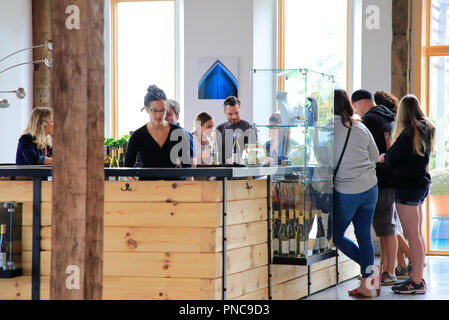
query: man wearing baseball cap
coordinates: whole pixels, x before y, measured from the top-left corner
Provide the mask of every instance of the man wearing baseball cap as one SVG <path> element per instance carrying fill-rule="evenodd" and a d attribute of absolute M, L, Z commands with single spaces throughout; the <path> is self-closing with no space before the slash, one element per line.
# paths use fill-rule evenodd
<path fill-rule="evenodd" d="M 381 254 L 381 262 L 383 266 L 382 279 L 382 285 L 392 285 L 398 282 L 394 271 L 398 245 L 396 236 L 397 224 L 397 217 L 394 207 L 394 190 L 389 177 L 387 170 L 383 164 L 376 163 L 376 173 L 378 180 L 378 199 L 373 219 L 373 226 L 376 233 L 380 240 Z M 380 154 L 386 152 L 389 148 L 391 144 L 391 137 L 395 122 L 395 116 L 387 107 L 379 105 L 375 105 L 374 97 L 368 90 L 360 89 L 353 93 L 351 99 L 356 112 L 362 119 L 362 121 L 372 134 L 378 148 Z"/>

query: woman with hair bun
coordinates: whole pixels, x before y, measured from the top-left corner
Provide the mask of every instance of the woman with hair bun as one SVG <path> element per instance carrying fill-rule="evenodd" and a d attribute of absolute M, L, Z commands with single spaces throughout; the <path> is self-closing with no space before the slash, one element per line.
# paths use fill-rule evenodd
<path fill-rule="evenodd" d="M 147 90 L 147 93 L 144 98 L 144 108 L 149 115 L 150 121 L 140 128 L 134 131 L 130 139 L 125 157 L 125 167 L 133 167 L 136 162 L 137 153 L 140 153 L 140 157 L 143 167 L 157 168 L 182 166 L 187 167 L 192 166 L 192 159 L 194 156 L 194 148 L 192 138 L 187 131 L 175 125 L 168 122 L 164 119 L 167 111 L 167 99 L 164 91 L 159 88 L 155 85 L 150 85 Z"/>
<path fill-rule="evenodd" d="M 52 142 L 51 135 L 53 132 L 53 110 L 48 107 L 37 107 L 32 110 L 26 129 L 19 140 L 16 155 L 16 165 L 53 165 L 52 150 Z"/>
<path fill-rule="evenodd" d="M 214 122 L 212 116 L 206 112 L 202 112 L 195 116 L 193 127 L 194 129 L 192 133 L 194 139 L 195 147 L 197 152 L 196 163 L 199 164 L 211 164 L 211 160 L 210 156 L 211 150 L 211 146 L 209 143 L 208 139 L 211 135 L 214 127 Z"/>

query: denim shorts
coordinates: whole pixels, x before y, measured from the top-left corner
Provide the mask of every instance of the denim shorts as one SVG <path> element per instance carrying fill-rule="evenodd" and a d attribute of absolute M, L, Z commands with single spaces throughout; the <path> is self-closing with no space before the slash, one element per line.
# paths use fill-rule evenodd
<path fill-rule="evenodd" d="M 407 205 L 412 206 L 417 206 L 424 201 L 427 196 L 429 192 L 429 187 L 424 187 L 426 188 L 408 189 L 395 189 L 395 202 L 399 204 Z"/>

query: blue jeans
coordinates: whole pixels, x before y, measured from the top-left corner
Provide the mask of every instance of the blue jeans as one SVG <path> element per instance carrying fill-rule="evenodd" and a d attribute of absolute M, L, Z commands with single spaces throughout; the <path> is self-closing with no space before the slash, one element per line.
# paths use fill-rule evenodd
<path fill-rule="evenodd" d="M 367 191 L 356 194 L 348 194 L 340 193 L 334 190 L 334 245 L 347 256 L 359 264 L 361 268 L 361 273 L 363 278 L 369 277 L 372 273 L 372 269 L 368 270 L 367 268 L 374 265 L 374 249 L 371 237 L 371 226 L 378 196 L 378 190 L 377 185 Z M 353 221 L 355 235 L 358 243 L 358 246 L 352 241 L 344 236 L 348 226 Z"/>

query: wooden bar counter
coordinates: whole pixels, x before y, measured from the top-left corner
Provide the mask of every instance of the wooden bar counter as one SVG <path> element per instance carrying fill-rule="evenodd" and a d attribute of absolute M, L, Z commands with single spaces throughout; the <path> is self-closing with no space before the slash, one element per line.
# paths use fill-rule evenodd
<path fill-rule="evenodd" d="M 219 171 L 214 168 L 183 169 L 183 176 L 216 176 L 217 181 L 105 181 L 103 279 L 103 299 L 223 299 L 223 283 L 226 284 L 226 299 L 249 299 L 260 300 L 269 298 L 269 269 L 267 211 L 267 179 L 253 179 L 253 177 L 288 173 L 293 171 L 286 168 L 227 168 Z M 50 299 L 51 234 L 52 210 L 52 183 L 46 177 L 51 175 L 51 167 L 0 167 L 0 202 L 23 202 L 22 250 L 23 276 L 10 279 L 0 279 L 0 299 L 31 299 L 32 287 L 33 197 L 33 181 L 7 178 L 14 176 L 42 177 L 40 203 L 40 254 L 39 299 Z M 271 295 L 273 299 L 298 299 L 308 295 L 308 272 L 311 272 L 311 294 L 336 284 L 337 278 L 336 258 L 331 258 L 312 265 L 309 270 L 307 266 L 271 265 Z M 148 171 L 157 170 L 159 176 L 175 177 L 180 174 L 178 169 L 139 169 L 106 169 L 104 173 L 132 176 L 150 175 Z M 343 281 L 358 275 L 359 266 L 341 254 L 338 259 L 339 280 Z M 226 211 L 226 278 L 223 282 L 223 205 Z"/>

